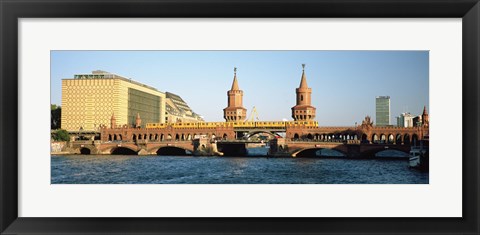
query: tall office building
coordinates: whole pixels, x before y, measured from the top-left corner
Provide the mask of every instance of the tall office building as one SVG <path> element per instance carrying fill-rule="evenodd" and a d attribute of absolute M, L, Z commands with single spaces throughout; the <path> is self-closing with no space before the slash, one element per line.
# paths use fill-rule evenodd
<path fill-rule="evenodd" d="M 390 97 L 388 96 L 377 96 L 376 99 L 376 126 L 386 126 L 390 125 Z"/>
<path fill-rule="evenodd" d="M 161 92 L 154 88 L 121 76 L 98 70 L 91 73 L 93 74 L 78 74 L 69 79 L 62 79 L 62 105 L 61 126 L 68 131 L 98 131 L 100 126 L 110 127 L 112 119 L 114 118 L 116 127 L 129 126 L 127 127 L 136 126 L 137 120 L 141 118 L 141 127 L 148 123 L 163 123 L 165 120 L 165 102 L 166 98 L 165 93 Z"/>
<path fill-rule="evenodd" d="M 415 122 L 414 120 L 415 118 L 416 117 L 409 113 L 403 113 L 398 116 L 397 119 L 397 126 L 400 127 L 411 127 L 415 126 Z"/>

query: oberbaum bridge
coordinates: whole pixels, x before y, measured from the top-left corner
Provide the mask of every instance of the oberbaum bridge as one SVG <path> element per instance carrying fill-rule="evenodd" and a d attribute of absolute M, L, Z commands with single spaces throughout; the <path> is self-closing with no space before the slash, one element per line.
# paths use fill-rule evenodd
<path fill-rule="evenodd" d="M 209 149 L 212 155 L 239 156 L 246 155 L 248 147 L 261 142 L 251 137 L 261 133 L 270 135 L 268 156 L 275 157 L 315 157 L 317 151 L 323 149 L 332 149 L 352 158 L 364 158 L 375 157 L 376 153 L 386 150 L 396 150 L 408 153 L 412 145 L 421 140 L 428 138 L 429 128 L 429 118 L 425 106 L 422 115 L 422 125 L 412 127 L 375 126 L 368 115 L 361 124 L 349 127 L 320 127 L 315 119 L 317 109 L 311 105 L 311 97 L 312 89 L 308 87 L 304 64 L 303 69 L 300 84 L 296 91 L 296 105 L 291 108 L 293 121 L 246 121 L 247 110 L 243 106 L 243 91 L 239 88 L 235 67 L 232 88 L 227 92 L 228 106 L 223 109 L 226 122 L 177 123 L 173 124 L 157 123 L 147 123 L 143 129 L 141 125 L 141 117 L 137 114 L 134 126 L 117 126 L 114 113 L 111 117 L 110 128 L 104 126 L 100 132 L 100 141 L 76 141 L 71 146 L 75 152 L 85 154 L 124 154 L 147 155 L 187 155 Z M 285 133 L 283 138 L 279 133 Z"/>

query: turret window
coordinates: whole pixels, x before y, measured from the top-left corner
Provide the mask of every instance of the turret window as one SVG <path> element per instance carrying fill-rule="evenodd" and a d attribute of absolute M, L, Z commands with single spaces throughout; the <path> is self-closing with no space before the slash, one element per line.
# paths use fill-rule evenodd
<path fill-rule="evenodd" d="M 301 101 L 303 101 L 303 95 L 301 95 L 300 99 L 301 97 Z"/>

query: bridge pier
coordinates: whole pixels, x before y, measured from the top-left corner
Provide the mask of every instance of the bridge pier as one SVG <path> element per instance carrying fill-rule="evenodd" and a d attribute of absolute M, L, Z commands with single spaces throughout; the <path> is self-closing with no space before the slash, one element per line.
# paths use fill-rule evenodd
<path fill-rule="evenodd" d="M 245 156 L 247 155 L 247 151 L 246 144 L 248 143 L 241 142 L 235 143 L 237 142 L 217 142 L 217 148 L 219 152 L 223 153 L 223 155 L 230 156 Z"/>

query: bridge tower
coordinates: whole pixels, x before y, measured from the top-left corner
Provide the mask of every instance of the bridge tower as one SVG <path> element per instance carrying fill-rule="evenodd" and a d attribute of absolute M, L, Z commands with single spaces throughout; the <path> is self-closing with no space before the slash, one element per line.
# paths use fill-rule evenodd
<path fill-rule="evenodd" d="M 423 126 L 428 126 L 429 124 L 429 116 L 426 109 L 426 107 L 425 105 L 423 111 L 422 116 L 422 120 Z"/>
<path fill-rule="evenodd" d="M 228 101 L 228 105 L 227 107 L 223 109 L 224 113 L 224 117 L 227 122 L 244 121 L 246 117 L 247 113 L 247 108 L 246 110 L 243 106 L 243 91 L 239 89 L 236 73 L 237 68 L 234 68 L 234 78 L 231 89 L 227 91 Z"/>
<path fill-rule="evenodd" d="M 292 118 L 296 121 L 312 120 L 315 119 L 316 114 L 316 108 L 311 105 L 311 95 L 312 89 L 308 87 L 305 72 L 305 64 L 302 64 L 303 70 L 300 85 L 296 90 L 296 105 L 292 109 Z"/>

